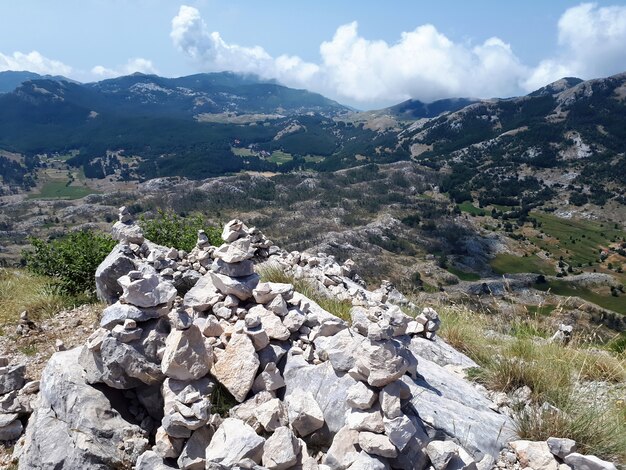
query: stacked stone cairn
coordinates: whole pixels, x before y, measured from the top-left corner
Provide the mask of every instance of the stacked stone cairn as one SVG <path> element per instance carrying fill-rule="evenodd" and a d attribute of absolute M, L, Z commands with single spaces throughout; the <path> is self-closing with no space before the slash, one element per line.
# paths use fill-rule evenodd
<path fill-rule="evenodd" d="M 337 264 L 332 257 L 281 251 L 258 231 L 235 219 L 224 226 L 222 247 L 210 247 L 206 235 L 200 231 L 196 247 L 188 253 L 150 243 L 123 207 L 112 232 L 120 242 L 98 269 L 96 277 L 99 296 L 109 304 L 103 311 L 100 325 L 82 348 L 55 353 L 43 373 L 39 400 L 24 437 L 15 450 L 20 469 L 134 468 L 138 470 L 207 469 L 425 469 L 437 458 L 429 443 L 452 439 L 458 441 L 443 468 L 489 468 L 508 437 L 509 419 L 490 410 L 486 400 L 470 387 L 467 393 L 454 384 L 449 393 L 459 397 L 437 401 L 448 379 L 436 382 L 446 370 L 427 359 L 420 374 L 416 350 L 428 351 L 435 363 L 443 350 L 451 358 L 450 348 L 434 336 L 440 322 L 435 311 L 428 308 L 414 318 L 386 300 L 394 289 L 389 284 L 374 292 L 366 291 L 354 276 L 352 263 Z M 296 276 L 319 281 L 319 288 L 353 302 L 349 321 L 336 317 L 286 283 L 260 282 L 254 261 L 281 266 Z M 478 413 L 477 438 L 460 422 L 438 421 L 438 407 L 469 397 L 473 402 L 463 408 Z M 218 406 L 226 394 L 237 404 L 220 416 Z M 425 381 L 426 365 L 438 373 Z"/>

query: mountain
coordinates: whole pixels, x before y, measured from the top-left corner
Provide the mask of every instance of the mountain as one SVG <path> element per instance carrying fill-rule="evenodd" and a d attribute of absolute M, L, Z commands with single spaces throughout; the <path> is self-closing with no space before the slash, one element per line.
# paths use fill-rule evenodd
<path fill-rule="evenodd" d="M 480 100 L 465 98 L 441 99 L 430 103 L 425 103 L 418 100 L 408 100 L 401 103 L 385 109 L 383 112 L 386 112 L 401 119 L 413 120 L 423 118 L 431 118 L 436 117 L 443 113 L 456 111 L 476 102 Z"/>
<path fill-rule="evenodd" d="M 0 149 L 26 155 L 75 152 L 69 164 L 82 167 L 88 176 L 101 178 L 114 173 L 125 179 L 147 179 L 160 176 L 185 176 L 196 179 L 245 170 L 288 172 L 296 168 L 329 171 L 370 163 L 387 163 L 411 159 L 444 175 L 442 189 L 458 202 L 469 199 L 510 206 L 558 202 L 557 193 L 577 205 L 623 200 L 624 172 L 617 171 L 624 162 L 624 144 L 626 140 L 626 74 L 586 81 L 575 78 L 564 78 L 522 97 L 481 100 L 462 98 L 441 100 L 428 104 L 413 99 L 382 110 L 357 113 L 318 94 L 292 89 L 254 77 L 223 73 L 170 78 L 138 74 L 86 84 L 46 79 L 33 79 L 0 96 Z M 116 157 L 105 165 L 107 152 L 115 152 L 133 160 L 124 164 Z"/>
<path fill-rule="evenodd" d="M 585 81 L 570 78 L 560 80 L 524 97 L 498 100 L 484 100 L 436 118 L 407 127 L 398 134 L 398 144 L 411 152 L 412 158 L 427 166 L 445 171 L 449 176 L 441 189 L 451 192 L 457 201 L 473 198 L 484 204 L 495 203 L 504 205 L 535 204 L 558 198 L 580 206 L 590 201 L 600 206 L 612 199 L 624 202 L 623 188 L 626 183 L 626 176 L 620 169 L 626 165 L 626 72 L 608 78 Z"/>
<path fill-rule="evenodd" d="M 14 90 L 23 83 L 31 80 L 42 79 L 46 79 L 56 81 L 64 81 L 77 83 L 72 80 L 62 76 L 41 75 L 36 73 L 25 71 L 2 71 L 0 74 L 0 93 L 8 93 Z"/>

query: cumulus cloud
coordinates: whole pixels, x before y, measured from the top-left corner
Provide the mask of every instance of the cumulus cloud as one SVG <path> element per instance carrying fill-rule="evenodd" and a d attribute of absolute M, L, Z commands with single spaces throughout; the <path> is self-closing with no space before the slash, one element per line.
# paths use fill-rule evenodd
<path fill-rule="evenodd" d="M 10 55 L 0 54 L 0 71 L 14 70 L 15 71 L 29 71 L 41 74 L 58 75 L 68 76 L 72 73 L 73 69 L 69 66 L 57 60 L 50 59 L 45 57 L 37 51 L 31 51 L 30 53 L 14 52 Z"/>
<path fill-rule="evenodd" d="M 534 69 L 524 84 L 525 89 L 532 90 L 565 76 L 576 76 L 582 78 L 589 78 L 606 76 L 623 71 L 626 65 L 626 6 L 617 6 L 599 7 L 594 3 L 585 3 L 568 9 L 561 17 L 558 23 L 558 43 L 560 48 L 559 53 L 556 57 L 545 59 Z"/>
<path fill-rule="evenodd" d="M 240 73 L 252 73 L 265 78 L 274 78 L 292 85 L 302 84 L 309 81 L 318 71 L 319 67 L 314 64 L 304 62 L 299 57 L 283 55 L 275 58 L 269 54 L 260 46 L 247 47 L 225 42 L 218 32 L 211 32 L 197 9 L 193 7 L 183 5 L 172 21 L 172 29 L 170 35 L 175 46 L 200 65 L 207 71 L 220 71 L 227 70 Z"/>
<path fill-rule="evenodd" d="M 296 56 L 272 56 L 260 46 L 243 46 L 229 43 L 217 32 L 210 30 L 196 8 L 183 5 L 172 21 L 171 37 L 175 46 L 184 53 L 203 71 L 230 71 L 256 74 L 263 78 L 274 78 L 286 85 L 306 88 L 357 103 L 392 102 L 412 98 L 428 101 L 448 97 L 464 96 L 477 97 L 509 96 L 536 89 L 564 76 L 571 75 L 588 78 L 616 73 L 626 65 L 626 7 L 617 6 L 600 8 L 595 4 L 587 3 L 568 9 L 558 21 L 559 54 L 534 66 L 523 64 L 509 44 L 495 36 L 479 44 L 454 42 L 428 23 L 408 32 L 403 32 L 396 43 L 367 39 L 360 35 L 357 22 L 340 26 L 331 39 L 320 44 L 320 63 L 307 62 Z"/>
<path fill-rule="evenodd" d="M 127 61 L 127 63 L 119 67 L 113 69 L 98 65 L 91 69 L 91 74 L 100 79 L 117 77 L 131 74 L 137 72 L 148 74 L 157 74 L 158 72 L 156 68 L 150 60 L 143 58 L 132 58 Z"/>

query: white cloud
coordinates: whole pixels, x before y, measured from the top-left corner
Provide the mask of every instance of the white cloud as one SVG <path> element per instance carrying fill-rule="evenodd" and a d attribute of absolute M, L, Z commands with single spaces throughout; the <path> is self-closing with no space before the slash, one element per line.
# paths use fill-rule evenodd
<path fill-rule="evenodd" d="M 172 21 L 172 29 L 170 35 L 176 47 L 196 62 L 206 71 L 220 71 L 227 70 L 240 73 L 253 73 L 265 78 L 275 78 L 291 85 L 301 85 L 308 82 L 318 71 L 318 65 L 304 62 L 299 57 L 282 55 L 276 58 L 271 57 L 261 46 L 246 47 L 228 43 L 224 41 L 218 32 L 211 32 L 196 8 L 183 5 Z"/>
<path fill-rule="evenodd" d="M 543 60 L 533 71 L 524 84 L 525 89 L 532 90 L 565 76 L 574 76 L 586 79 L 611 75 L 623 71 L 626 67 L 626 6 L 617 6 L 599 7 L 594 3 L 584 3 L 566 10 L 558 22 L 558 43 L 560 47 L 559 54 L 555 57 Z"/>
<path fill-rule="evenodd" d="M 510 96 L 533 90 L 568 75 L 590 78 L 619 72 L 626 67 L 626 7 L 619 6 L 598 8 L 597 4 L 582 4 L 566 11 L 558 21 L 559 55 L 547 58 L 534 67 L 522 63 L 509 44 L 497 37 L 489 38 L 481 44 L 456 43 L 428 23 L 408 32 L 403 32 L 396 43 L 368 39 L 360 36 L 356 22 L 339 26 L 332 39 L 321 44 L 319 64 L 307 62 L 296 56 L 273 57 L 260 46 L 246 47 L 226 42 L 217 31 L 212 33 L 196 8 L 183 5 L 172 21 L 171 37 L 176 47 L 187 55 L 203 72 L 228 70 L 241 73 L 253 73 L 265 78 L 274 78 L 289 86 L 304 87 L 333 97 L 358 103 L 391 103 L 410 98 L 430 101 L 441 98 L 462 96 L 477 97 Z"/>
<path fill-rule="evenodd" d="M 97 77 L 98 79 L 111 78 L 127 75 L 137 72 L 148 74 L 157 74 L 158 72 L 151 60 L 141 58 L 132 58 L 127 61 L 127 63 L 119 67 L 112 69 L 99 65 L 96 66 L 91 69 L 91 74 Z"/>
<path fill-rule="evenodd" d="M 18 71 L 29 71 L 41 74 L 60 75 L 69 76 L 74 71 L 71 67 L 57 60 L 50 59 L 45 57 L 37 51 L 31 51 L 30 53 L 14 52 L 10 55 L 0 54 L 0 71 L 5 71 L 9 70 Z"/>

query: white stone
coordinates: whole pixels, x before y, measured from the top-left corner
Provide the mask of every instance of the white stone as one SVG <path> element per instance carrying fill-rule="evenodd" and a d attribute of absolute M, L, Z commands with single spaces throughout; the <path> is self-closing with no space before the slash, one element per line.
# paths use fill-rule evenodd
<path fill-rule="evenodd" d="M 219 382 L 226 387 L 236 400 L 240 403 L 244 401 L 254 382 L 260 362 L 251 340 L 244 334 L 233 334 L 225 350 L 213 367 L 212 373 Z"/>
<path fill-rule="evenodd" d="M 299 391 L 288 396 L 287 401 L 289 420 L 293 429 L 297 432 L 299 436 L 304 437 L 321 428 L 324 423 L 324 416 L 319 406 L 310 392 L 301 392 Z"/>
<path fill-rule="evenodd" d="M 274 433 L 266 440 L 263 449 L 263 454 L 262 465 L 270 470 L 285 470 L 293 467 L 297 461 L 297 457 L 300 452 L 300 445 L 296 437 L 288 427 L 283 426 L 276 429 Z"/>
<path fill-rule="evenodd" d="M 193 325 L 185 330 L 179 330 L 173 329 L 167 337 L 161 367 L 162 372 L 169 377 L 179 380 L 191 380 L 198 379 L 208 374 L 213 362 L 213 358 L 212 351 L 206 348 L 202 335 L 197 325 Z"/>
<path fill-rule="evenodd" d="M 265 440 L 261 437 L 257 435 L 253 428 L 239 419 L 227 418 L 222 423 L 216 431 L 207 448 L 205 456 L 208 467 L 208 462 L 213 462 L 218 463 L 228 468 L 232 467 L 241 461 L 247 458 L 253 460 L 257 464 L 261 462 L 263 447 Z"/>
<path fill-rule="evenodd" d="M 376 392 L 367 387 L 364 383 L 359 381 L 348 389 L 348 394 L 346 400 L 349 405 L 353 408 L 364 410 L 372 407 L 378 396 Z"/>
<path fill-rule="evenodd" d="M 397 454 L 397 449 L 391 442 L 387 436 L 370 432 L 359 432 L 359 445 L 365 452 L 383 457 L 394 458 Z"/>

